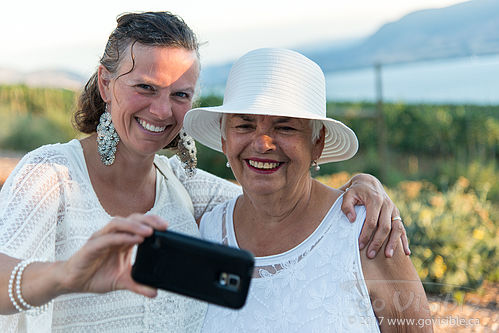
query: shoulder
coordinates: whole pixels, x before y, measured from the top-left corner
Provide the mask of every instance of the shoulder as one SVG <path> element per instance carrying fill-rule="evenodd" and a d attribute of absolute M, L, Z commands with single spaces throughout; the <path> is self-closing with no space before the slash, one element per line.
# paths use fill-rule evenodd
<path fill-rule="evenodd" d="M 51 144 L 42 146 L 26 154 L 23 157 L 12 172 L 10 178 L 17 179 L 17 182 L 23 179 L 35 177 L 37 179 L 49 179 L 55 177 L 64 177 L 69 175 L 70 166 L 73 165 L 74 153 L 78 143 L 75 139 L 69 142 L 62 144 Z"/>
<path fill-rule="evenodd" d="M 25 163 L 30 162 L 44 161 L 49 162 L 58 162 L 62 160 L 67 160 L 71 153 L 77 149 L 78 140 L 73 140 L 66 143 L 58 143 L 45 145 L 38 148 L 26 154 L 21 161 Z"/>
<path fill-rule="evenodd" d="M 223 215 L 227 213 L 227 209 L 230 204 L 234 199 L 219 204 L 214 207 L 211 211 L 207 212 L 202 216 L 200 224 L 200 228 L 207 225 L 218 223 L 223 217 Z"/>
<path fill-rule="evenodd" d="M 201 218 L 199 227 L 202 238 L 209 239 L 215 241 L 219 241 L 216 236 L 221 231 L 221 227 L 224 220 L 224 215 L 228 213 L 228 208 L 235 199 L 218 204 L 210 211 L 205 213 Z"/>
<path fill-rule="evenodd" d="M 361 250 L 361 259 L 364 272 L 366 279 L 381 279 L 385 281 L 394 281 L 419 280 L 419 278 L 409 256 L 404 254 L 401 242 L 397 247 L 392 258 L 386 258 L 382 252 L 382 251 L 373 259 L 368 259 L 365 253 L 366 249 Z M 392 283 L 389 287 L 393 287 L 396 285 Z M 386 246 L 386 240 L 382 247 Z M 375 288 L 373 291 L 376 292 Z"/>
<path fill-rule="evenodd" d="M 233 190 L 239 193 L 241 192 L 240 186 L 237 185 L 225 179 L 224 179 L 198 168 L 194 176 L 190 177 L 186 174 L 181 162 L 175 155 L 167 159 L 172 170 L 179 180 L 186 186 L 220 186 L 228 190 Z M 163 159 L 167 157 L 162 156 Z"/>
<path fill-rule="evenodd" d="M 324 205 L 332 209 L 336 213 L 341 214 L 345 218 L 348 223 L 350 223 L 344 214 L 342 210 L 344 197 L 345 192 L 329 186 L 318 181 L 314 180 L 318 186 L 318 192 L 317 196 L 319 201 L 324 202 Z M 366 210 L 364 205 L 355 205 L 354 207 L 356 214 L 356 219 L 354 223 L 359 235 L 364 223 L 366 215 Z"/>

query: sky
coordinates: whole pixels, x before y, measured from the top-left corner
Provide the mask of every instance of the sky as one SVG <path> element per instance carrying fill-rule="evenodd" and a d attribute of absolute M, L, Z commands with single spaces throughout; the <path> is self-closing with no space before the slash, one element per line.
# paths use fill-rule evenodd
<path fill-rule="evenodd" d="M 25 72 L 44 69 L 64 69 L 86 76 L 92 74 L 103 51 L 107 38 L 116 25 L 116 17 L 123 12 L 156 10 L 167 10 L 182 17 L 195 32 L 202 44 L 200 51 L 203 65 L 221 63 L 235 59 L 252 49 L 262 47 L 299 47 L 322 42 L 327 43 L 366 36 L 374 32 L 385 23 L 397 20 L 415 10 L 444 7 L 466 1 L 460 0 L 261 0 L 242 1 L 236 0 L 189 0 L 173 1 L 89 0 L 76 1 L 70 0 L 6 0 L 0 6 L 0 68 L 9 68 Z"/>

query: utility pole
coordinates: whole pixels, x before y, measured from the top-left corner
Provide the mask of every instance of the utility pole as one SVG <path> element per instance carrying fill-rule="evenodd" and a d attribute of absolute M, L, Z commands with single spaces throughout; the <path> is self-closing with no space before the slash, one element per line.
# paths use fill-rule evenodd
<path fill-rule="evenodd" d="M 387 179 L 387 137 L 385 120 L 383 110 L 382 82 L 382 67 L 381 63 L 375 63 L 375 80 L 376 102 L 376 121 L 378 136 L 378 150 L 379 158 L 378 162 L 379 172 L 380 172 L 379 177 L 381 182 L 385 183 Z"/>

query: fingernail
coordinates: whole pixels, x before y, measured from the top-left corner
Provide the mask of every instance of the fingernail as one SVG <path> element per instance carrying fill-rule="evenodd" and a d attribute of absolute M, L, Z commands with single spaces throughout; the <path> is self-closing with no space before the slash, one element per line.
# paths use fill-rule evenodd
<path fill-rule="evenodd" d="M 362 242 L 360 242 L 359 247 L 361 250 L 365 247 L 365 244 Z"/>
<path fill-rule="evenodd" d="M 389 251 L 389 257 L 392 257 L 394 253 L 394 251 L 395 250 L 391 249 Z"/>
<path fill-rule="evenodd" d="M 353 214 L 352 213 L 348 213 L 347 216 L 347 217 L 349 220 L 349 221 L 353 222 L 354 221 L 353 216 Z"/>
<path fill-rule="evenodd" d="M 370 258 L 374 258 L 376 253 L 374 250 L 372 250 L 369 252 L 369 256 Z"/>

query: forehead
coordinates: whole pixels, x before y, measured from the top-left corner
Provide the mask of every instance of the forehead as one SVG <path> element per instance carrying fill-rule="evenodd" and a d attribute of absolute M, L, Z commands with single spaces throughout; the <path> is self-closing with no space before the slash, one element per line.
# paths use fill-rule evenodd
<path fill-rule="evenodd" d="M 138 43 L 134 43 L 127 48 L 126 53 L 121 62 L 118 71 L 118 75 L 124 74 L 134 76 L 139 76 L 147 80 L 172 83 L 182 77 L 197 80 L 199 73 L 199 62 L 196 51 L 177 47 L 153 46 L 149 46 Z"/>

